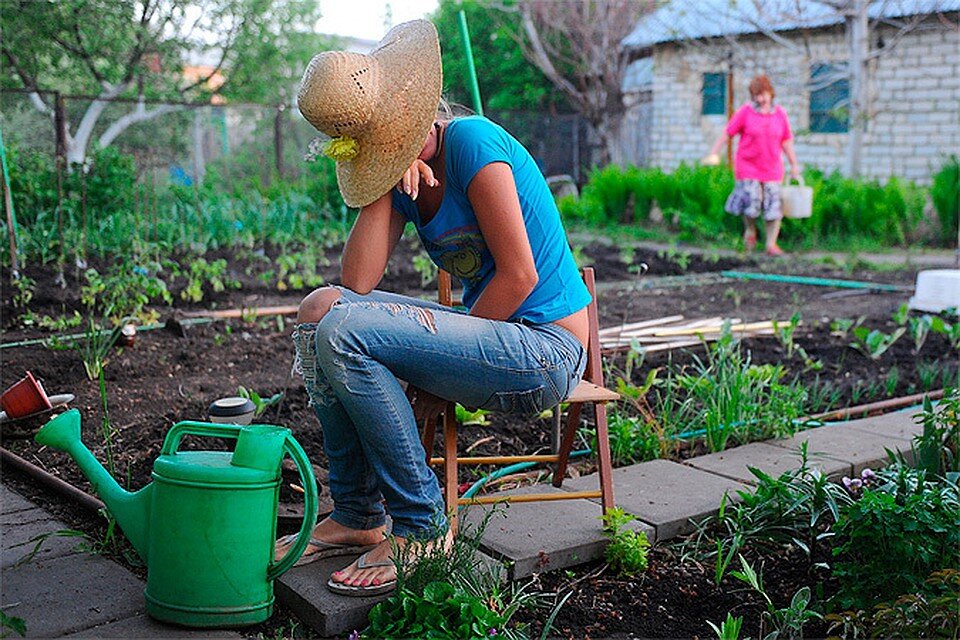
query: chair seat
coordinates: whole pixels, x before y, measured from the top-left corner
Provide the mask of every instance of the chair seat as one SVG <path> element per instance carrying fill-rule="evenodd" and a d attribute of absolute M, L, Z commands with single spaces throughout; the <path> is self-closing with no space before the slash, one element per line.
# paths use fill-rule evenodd
<path fill-rule="evenodd" d="M 605 402 L 618 400 L 620 396 L 618 393 L 585 380 L 581 380 L 578 385 L 565 401 L 573 403 L 592 402 Z"/>

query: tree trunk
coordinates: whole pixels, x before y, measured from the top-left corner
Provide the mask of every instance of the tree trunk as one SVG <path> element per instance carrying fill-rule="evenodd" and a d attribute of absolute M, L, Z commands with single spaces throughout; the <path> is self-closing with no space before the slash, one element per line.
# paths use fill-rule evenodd
<path fill-rule="evenodd" d="M 846 173 L 848 177 L 855 178 L 861 174 L 861 152 L 867 120 L 867 69 L 869 49 L 869 28 L 867 10 L 869 4 L 867 0 L 853 0 L 851 14 L 846 17 L 848 42 L 850 49 L 849 65 L 850 83 L 849 106 L 849 129 L 846 154 Z"/>

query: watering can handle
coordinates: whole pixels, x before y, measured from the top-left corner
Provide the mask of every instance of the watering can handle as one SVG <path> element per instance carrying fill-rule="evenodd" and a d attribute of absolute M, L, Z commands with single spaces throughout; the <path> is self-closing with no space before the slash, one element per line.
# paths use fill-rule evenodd
<path fill-rule="evenodd" d="M 284 445 L 284 449 L 294 461 L 298 469 L 304 490 L 304 511 L 302 525 L 297 537 L 282 559 L 270 564 L 267 574 L 268 580 L 273 580 L 291 568 L 300 557 L 310 541 L 317 516 L 318 504 L 318 498 L 316 490 L 316 483 L 312 467 L 307 456 L 299 444 L 291 435 L 287 435 Z"/>
<path fill-rule="evenodd" d="M 192 435 L 225 438 L 229 437 L 237 438 L 242 428 L 238 425 L 211 423 L 191 421 L 182 421 L 177 423 L 168 431 L 161 449 L 161 455 L 170 455 L 176 453 L 183 436 L 188 434 Z"/>

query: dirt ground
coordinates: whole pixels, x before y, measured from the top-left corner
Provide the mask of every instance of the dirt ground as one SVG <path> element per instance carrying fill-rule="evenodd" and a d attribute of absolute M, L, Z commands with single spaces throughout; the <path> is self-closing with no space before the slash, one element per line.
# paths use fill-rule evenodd
<path fill-rule="evenodd" d="M 715 283 L 677 285 L 677 276 L 717 273 L 729 269 L 848 279 L 909 286 L 915 284 L 915 270 L 844 269 L 798 260 L 706 256 L 638 249 L 632 255 L 597 241 L 575 249 L 596 268 L 601 327 L 676 314 L 692 319 L 713 316 L 738 317 L 746 321 L 788 318 L 797 310 L 804 318 L 795 341 L 825 365 L 822 371 L 801 374 L 803 382 L 821 382 L 839 390 L 844 404 L 855 400 L 857 387 L 889 384 L 892 397 L 921 391 L 920 367 L 936 363 L 951 368 L 956 379 L 957 354 L 941 336 L 931 334 L 919 355 L 905 336 L 876 362 L 847 346 L 850 340 L 830 335 L 831 320 L 864 316 L 865 325 L 891 332 L 893 312 L 908 299 L 909 293 L 853 293 L 832 288 L 717 278 Z M 218 398 L 235 395 L 241 385 L 265 397 L 282 391 L 284 397 L 257 421 L 290 427 L 323 477 L 322 437 L 298 377 L 292 375 L 291 320 L 268 315 L 249 322 L 239 319 L 201 324 L 168 322 L 166 328 L 139 332 L 134 345 L 114 351 L 104 373 L 116 473 L 134 490 L 145 485 L 167 429 L 178 420 L 205 420 L 208 405 Z M 625 582 L 606 575 L 583 581 L 558 621 L 571 638 L 632 631 L 655 638 L 709 634 L 703 620 L 721 621 L 730 608 L 751 599 L 713 587 L 712 578 L 657 550 L 651 572 L 639 580 Z M 0 389 L 8 387 L 28 370 L 41 379 L 48 394 L 75 393 L 72 405 L 83 413 L 83 439 L 101 461 L 107 454 L 101 426 L 105 417 L 98 384 L 87 380 L 79 354 L 34 345 L 1 349 Z M 158 308 L 162 320 L 175 319 L 179 311 L 297 304 L 304 292 L 276 291 L 245 269 L 252 261 L 223 252 L 242 288 L 216 293 L 208 291 L 199 305 L 187 305 L 177 296 L 179 283 L 170 283 L 177 302 L 173 308 Z M 504 416 L 494 418 L 491 426 L 461 429 L 462 447 L 486 439 L 473 453 L 536 453 L 549 446 L 549 425 Z M 40 449 L 29 436 L 43 422 L 42 418 L 1 425 L 2 446 L 84 490 L 91 490 L 74 463 L 58 452 Z M 38 283 L 30 308 L 35 314 L 55 316 L 81 309 L 75 274 L 68 273 L 68 287 L 62 290 L 53 283 L 54 269 L 46 268 L 26 272 Z M 401 253 L 394 257 L 381 288 L 416 295 L 433 295 L 431 288 L 421 289 L 419 274 L 410 265 L 416 250 L 404 239 Z M 2 304 L 5 344 L 49 335 L 34 328 L 18 326 L 19 315 L 6 288 Z M 757 338 L 744 340 L 755 364 L 786 360 L 784 348 L 775 338 Z M 692 356 L 666 352 L 649 355 L 634 376 L 641 381 L 649 368 Z M 783 576 L 785 594 L 800 579 L 787 558 L 771 559 Z M 336 282 L 337 248 L 329 253 L 330 265 L 321 271 L 328 281 Z M 220 448 L 227 442 L 185 441 L 184 448 Z M 623 356 L 612 356 L 608 363 L 622 368 Z M 650 267 L 643 276 L 636 275 L 641 261 Z M 894 367 L 898 379 L 888 383 Z"/>

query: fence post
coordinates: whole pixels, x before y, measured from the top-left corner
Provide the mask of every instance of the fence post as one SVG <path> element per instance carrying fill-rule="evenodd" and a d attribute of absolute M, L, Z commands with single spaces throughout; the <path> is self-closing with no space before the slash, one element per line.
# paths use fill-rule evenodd
<path fill-rule="evenodd" d="M 64 270 L 66 258 L 66 248 L 63 212 L 63 173 L 66 168 L 66 159 L 67 147 L 65 102 L 62 94 L 56 91 L 54 117 L 56 141 L 55 160 L 58 202 L 57 207 L 57 221 L 59 241 L 59 253 L 58 262 L 59 272 L 55 280 L 62 288 L 66 287 Z"/>
<path fill-rule="evenodd" d="M 11 260 L 11 272 L 12 280 L 19 280 L 20 276 L 19 270 L 17 234 L 17 224 L 11 190 L 9 174 L 4 144 L 2 134 L 2 129 L 0 129 L 0 162 L 2 162 L 3 191 L 10 246 Z"/>
<path fill-rule="evenodd" d="M 283 119 L 283 114 L 285 110 L 285 105 L 281 102 L 276 108 L 274 123 L 274 139 L 275 165 L 278 177 L 282 181 L 284 177 L 284 162 L 283 158 L 284 154 L 282 129 Z"/>

